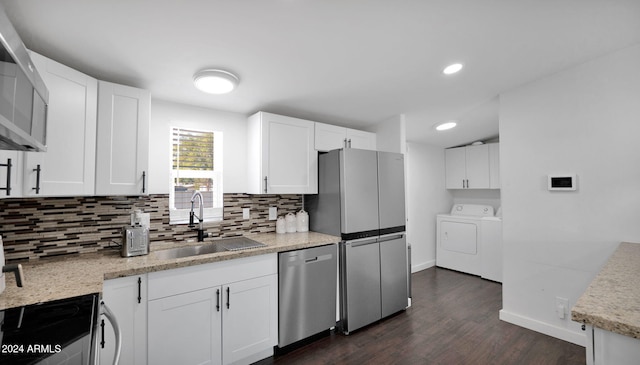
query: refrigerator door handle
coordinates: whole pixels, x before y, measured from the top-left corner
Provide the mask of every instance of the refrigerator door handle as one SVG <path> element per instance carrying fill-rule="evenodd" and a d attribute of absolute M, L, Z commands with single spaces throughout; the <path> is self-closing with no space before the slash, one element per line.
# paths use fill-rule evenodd
<path fill-rule="evenodd" d="M 345 245 L 347 245 L 351 247 L 356 247 L 368 245 L 377 243 L 378 242 L 377 237 L 375 238 L 367 238 L 359 240 L 356 240 L 345 242 Z"/>
<path fill-rule="evenodd" d="M 382 242 L 394 240 L 403 238 L 404 236 L 404 234 L 391 234 L 384 236 L 380 236 L 380 239 L 379 237 L 378 242 Z"/>

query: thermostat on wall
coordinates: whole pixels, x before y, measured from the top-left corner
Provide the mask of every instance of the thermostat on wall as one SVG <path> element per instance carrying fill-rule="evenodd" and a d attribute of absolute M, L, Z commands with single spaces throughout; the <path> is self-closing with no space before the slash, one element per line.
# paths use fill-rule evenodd
<path fill-rule="evenodd" d="M 548 190 L 571 191 L 576 190 L 577 186 L 576 174 L 567 174 L 565 175 L 548 175 Z"/>

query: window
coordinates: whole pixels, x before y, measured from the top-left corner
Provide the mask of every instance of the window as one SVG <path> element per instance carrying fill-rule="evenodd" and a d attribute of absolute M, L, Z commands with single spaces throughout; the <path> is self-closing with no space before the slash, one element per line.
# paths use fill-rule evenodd
<path fill-rule="evenodd" d="M 209 131 L 171 127 L 172 149 L 171 181 L 169 205 L 171 223 L 188 223 L 191 206 L 191 199 L 195 191 L 201 191 L 204 201 L 204 221 L 222 220 L 223 199 L 222 188 L 222 133 Z M 197 215 L 199 208 L 197 200 L 194 205 Z"/>

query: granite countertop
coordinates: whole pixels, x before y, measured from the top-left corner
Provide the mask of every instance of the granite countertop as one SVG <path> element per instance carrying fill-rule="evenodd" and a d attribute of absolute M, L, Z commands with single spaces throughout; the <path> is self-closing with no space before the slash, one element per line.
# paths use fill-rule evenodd
<path fill-rule="evenodd" d="M 280 234 L 270 233 L 247 235 L 247 237 L 266 245 L 266 247 L 217 253 L 166 260 L 157 259 L 152 252 L 164 249 L 191 245 L 202 244 L 202 242 L 184 243 L 151 242 L 149 255 L 126 258 L 121 258 L 118 250 L 76 256 L 67 258 L 41 259 L 36 262 L 23 264 L 23 268 L 25 280 L 21 289 L 16 286 L 13 273 L 6 275 L 6 289 L 0 296 L 0 310 L 48 301 L 101 292 L 104 280 L 195 265 L 215 262 L 284 251 L 306 248 L 340 242 L 339 237 L 314 232 Z M 203 243 L 213 243 L 212 239 Z"/>
<path fill-rule="evenodd" d="M 585 323 L 612 332 L 640 339 L 640 286 L 638 282 L 640 278 L 640 244 L 622 242 L 593 281 L 582 296 L 578 300 L 571 312 L 573 321 Z"/>

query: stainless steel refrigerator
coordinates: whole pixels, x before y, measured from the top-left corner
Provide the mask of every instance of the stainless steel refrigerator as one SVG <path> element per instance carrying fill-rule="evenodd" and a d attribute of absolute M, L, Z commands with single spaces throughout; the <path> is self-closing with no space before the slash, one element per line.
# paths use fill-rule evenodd
<path fill-rule="evenodd" d="M 340 300 L 340 326 L 343 332 L 348 333 L 406 308 L 408 303 L 408 263 L 405 230 L 404 156 L 400 154 L 346 148 L 319 155 L 318 194 L 305 196 L 305 207 L 309 213 L 310 230 L 340 236 L 342 240 L 339 246 Z"/>

